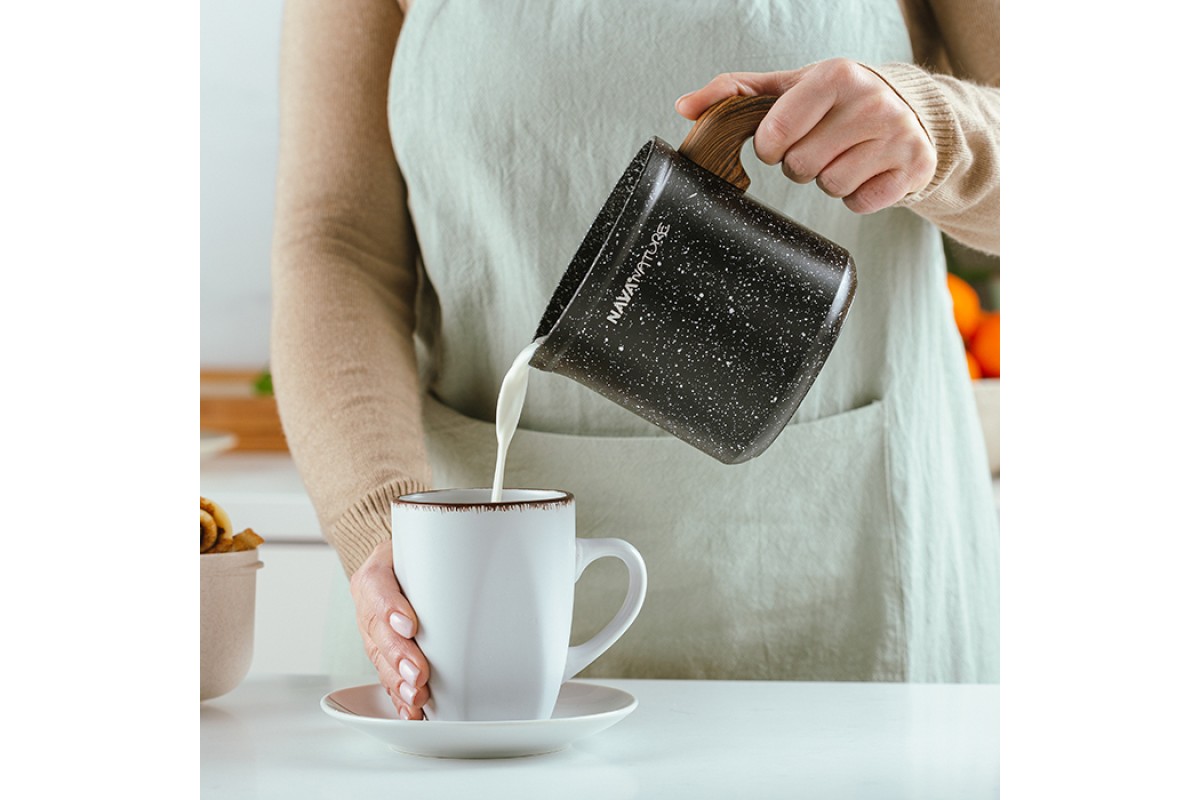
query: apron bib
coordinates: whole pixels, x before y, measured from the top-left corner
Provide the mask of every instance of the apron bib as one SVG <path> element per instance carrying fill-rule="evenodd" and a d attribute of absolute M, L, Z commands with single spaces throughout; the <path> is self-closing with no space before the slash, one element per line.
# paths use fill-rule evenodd
<path fill-rule="evenodd" d="M 577 497 L 577 535 L 625 537 L 643 553 L 649 572 L 648 600 L 629 632 L 583 674 L 591 676 L 832 680 L 995 681 L 998 675 L 998 524 L 981 432 L 945 287 L 945 257 L 937 230 L 905 209 L 858 216 L 811 185 L 798 186 L 755 158 L 749 142 L 742 155 L 754 198 L 849 249 L 858 267 L 859 289 L 836 346 L 791 423 L 765 453 L 744 465 L 723 465 L 571 380 L 534 370 L 521 423 L 509 452 L 506 487 L 567 489 Z M 417 307 L 418 351 L 429 392 L 424 411 L 429 456 L 437 487 L 490 487 L 495 455 L 494 412 L 500 384 L 514 357 L 529 341 L 561 275 L 623 168 L 651 134 L 678 145 L 691 125 L 672 111 L 675 98 L 725 71 L 790 69 L 837 55 L 872 63 L 912 60 L 908 36 L 896 0 L 663 0 L 656 2 L 573 0 L 413 0 L 393 61 L 387 114 L 421 254 Z M 617 609 L 626 587 L 623 566 L 603 561 L 586 571 L 577 586 L 575 642 L 595 632 Z M 342 664 L 366 665 L 349 598 L 339 597 L 345 635 L 332 638 Z"/>

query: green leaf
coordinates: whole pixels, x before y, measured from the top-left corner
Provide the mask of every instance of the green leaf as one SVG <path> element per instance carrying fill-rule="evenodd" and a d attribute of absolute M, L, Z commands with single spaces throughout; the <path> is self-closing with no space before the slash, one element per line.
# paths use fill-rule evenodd
<path fill-rule="evenodd" d="M 263 396 L 274 396 L 273 383 L 271 374 L 269 370 L 264 370 L 256 379 L 254 383 L 254 391 L 256 395 Z"/>

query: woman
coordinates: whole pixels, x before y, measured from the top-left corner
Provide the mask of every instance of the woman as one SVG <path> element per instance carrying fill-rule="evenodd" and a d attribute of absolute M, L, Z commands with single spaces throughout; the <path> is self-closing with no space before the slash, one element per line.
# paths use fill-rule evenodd
<path fill-rule="evenodd" d="M 390 498 L 429 486 L 489 486 L 495 451 L 493 408 L 504 371 L 529 339 L 564 268 L 626 163 L 651 134 L 678 143 L 706 107 L 733 93 L 781 95 L 754 138 L 756 158 L 743 157 L 755 198 L 849 249 L 859 269 L 859 289 L 837 345 L 791 424 L 762 457 L 726 468 L 574 382 L 536 372 L 509 459 L 507 484 L 568 489 L 578 497 L 580 535 L 621 535 L 643 552 L 652 578 L 644 610 L 630 631 L 585 676 L 845 680 L 995 681 L 998 673 L 997 521 L 980 432 L 946 293 L 941 231 L 983 251 L 999 252 L 998 3 L 930 1 L 606 3 L 579 0 L 494 3 L 481 0 L 294 0 L 287 8 L 283 39 L 280 167 L 274 259 L 273 373 L 289 446 L 349 581 L 361 643 L 402 716 L 420 718 L 429 667 L 412 637 L 419 623 L 390 569 Z M 622 579 L 597 568 L 579 583 L 576 615 L 580 636 L 610 617 L 608 582 Z"/>

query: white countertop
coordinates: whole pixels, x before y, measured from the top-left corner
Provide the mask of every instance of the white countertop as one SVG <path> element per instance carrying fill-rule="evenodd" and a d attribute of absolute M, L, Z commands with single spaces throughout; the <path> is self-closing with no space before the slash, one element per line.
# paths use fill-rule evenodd
<path fill-rule="evenodd" d="M 598 681 L 628 691 L 640 700 L 637 710 L 613 727 L 577 742 L 560 752 L 526 758 L 478 761 L 421 758 L 389 750 L 384 744 L 327 716 L 318 706 L 323 694 L 343 686 L 326 676 L 252 676 L 229 694 L 203 703 L 200 710 L 201 790 L 203 797 L 259 798 L 376 797 L 474 798 L 535 800 L 554 798 L 619 800 L 623 798 L 876 798 L 924 800 L 969 800 L 999 797 L 999 686 L 965 685 L 632 680 Z"/>

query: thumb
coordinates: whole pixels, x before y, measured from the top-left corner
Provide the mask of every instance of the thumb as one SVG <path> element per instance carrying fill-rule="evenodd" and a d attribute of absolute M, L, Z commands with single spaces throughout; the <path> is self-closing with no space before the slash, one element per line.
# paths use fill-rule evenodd
<path fill-rule="evenodd" d="M 681 96 L 675 103 L 676 111 L 688 119 L 695 120 L 713 104 L 730 97 L 740 96 L 781 95 L 794 85 L 798 77 L 798 71 L 779 71 L 766 73 L 740 72 L 724 73 L 715 77 L 704 87 Z"/>

